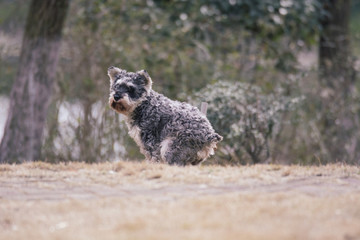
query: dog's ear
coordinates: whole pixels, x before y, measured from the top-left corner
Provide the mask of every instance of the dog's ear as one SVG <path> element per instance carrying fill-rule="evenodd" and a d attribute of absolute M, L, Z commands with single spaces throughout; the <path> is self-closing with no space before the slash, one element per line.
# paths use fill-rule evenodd
<path fill-rule="evenodd" d="M 121 73 L 122 70 L 116 67 L 112 66 L 108 68 L 108 75 L 110 79 L 110 83 L 113 84 L 117 77 L 119 73 Z"/>
<path fill-rule="evenodd" d="M 152 80 L 150 76 L 146 70 L 141 70 L 137 72 L 139 74 L 143 76 L 145 80 L 145 88 L 149 91 L 151 90 L 152 86 Z"/>

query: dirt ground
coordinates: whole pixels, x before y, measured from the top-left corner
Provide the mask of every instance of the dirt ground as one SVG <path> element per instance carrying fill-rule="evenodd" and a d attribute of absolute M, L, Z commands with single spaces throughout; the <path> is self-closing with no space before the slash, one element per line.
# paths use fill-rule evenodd
<path fill-rule="evenodd" d="M 360 239 L 360 167 L 337 164 L 317 167 L 266 165 L 228 167 L 216 166 L 177 167 L 158 164 L 129 162 L 107 163 L 90 165 L 79 163 L 52 165 L 38 162 L 19 165 L 0 165 L 0 239 L 148 239 L 316 239 L 338 239 L 351 240 Z"/>

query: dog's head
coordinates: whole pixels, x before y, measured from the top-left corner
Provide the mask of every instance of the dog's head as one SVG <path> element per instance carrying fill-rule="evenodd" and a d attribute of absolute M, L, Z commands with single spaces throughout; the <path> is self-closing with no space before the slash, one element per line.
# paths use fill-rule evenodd
<path fill-rule="evenodd" d="M 116 111 L 125 115 L 130 114 L 144 99 L 149 93 L 151 89 L 152 85 L 152 81 L 149 75 L 144 69 L 134 73 L 125 71 L 116 67 L 109 67 L 108 70 L 108 75 L 110 78 L 110 96 L 109 101 L 110 107 Z"/>

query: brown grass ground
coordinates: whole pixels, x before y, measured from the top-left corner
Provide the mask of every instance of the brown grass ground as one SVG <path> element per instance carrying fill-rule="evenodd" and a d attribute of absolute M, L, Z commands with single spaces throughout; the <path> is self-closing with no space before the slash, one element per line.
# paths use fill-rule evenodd
<path fill-rule="evenodd" d="M 265 165 L 230 167 L 215 166 L 177 167 L 157 164 L 125 162 L 88 165 L 79 163 L 53 165 L 42 163 L 34 163 L 18 165 L 0 165 L 0 239 L 150 239 L 305 239 L 338 239 L 351 240 L 360 239 L 360 167 L 339 164 L 315 167 Z"/>

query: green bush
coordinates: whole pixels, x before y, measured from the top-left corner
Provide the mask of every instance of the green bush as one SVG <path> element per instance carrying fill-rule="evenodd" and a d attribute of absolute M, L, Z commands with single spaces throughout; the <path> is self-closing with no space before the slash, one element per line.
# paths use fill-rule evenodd
<path fill-rule="evenodd" d="M 195 94 L 195 98 L 191 101 L 200 101 L 207 102 L 209 105 L 207 116 L 216 131 L 222 135 L 224 139 L 219 150 L 222 159 L 227 159 L 232 162 L 237 163 L 256 163 L 263 162 L 270 157 L 269 140 L 270 142 L 274 128 L 282 119 L 282 114 L 295 108 L 303 97 L 292 98 L 283 96 L 279 94 L 264 94 L 259 87 L 239 82 L 235 82 L 219 81 L 218 83 L 209 85 Z"/>

